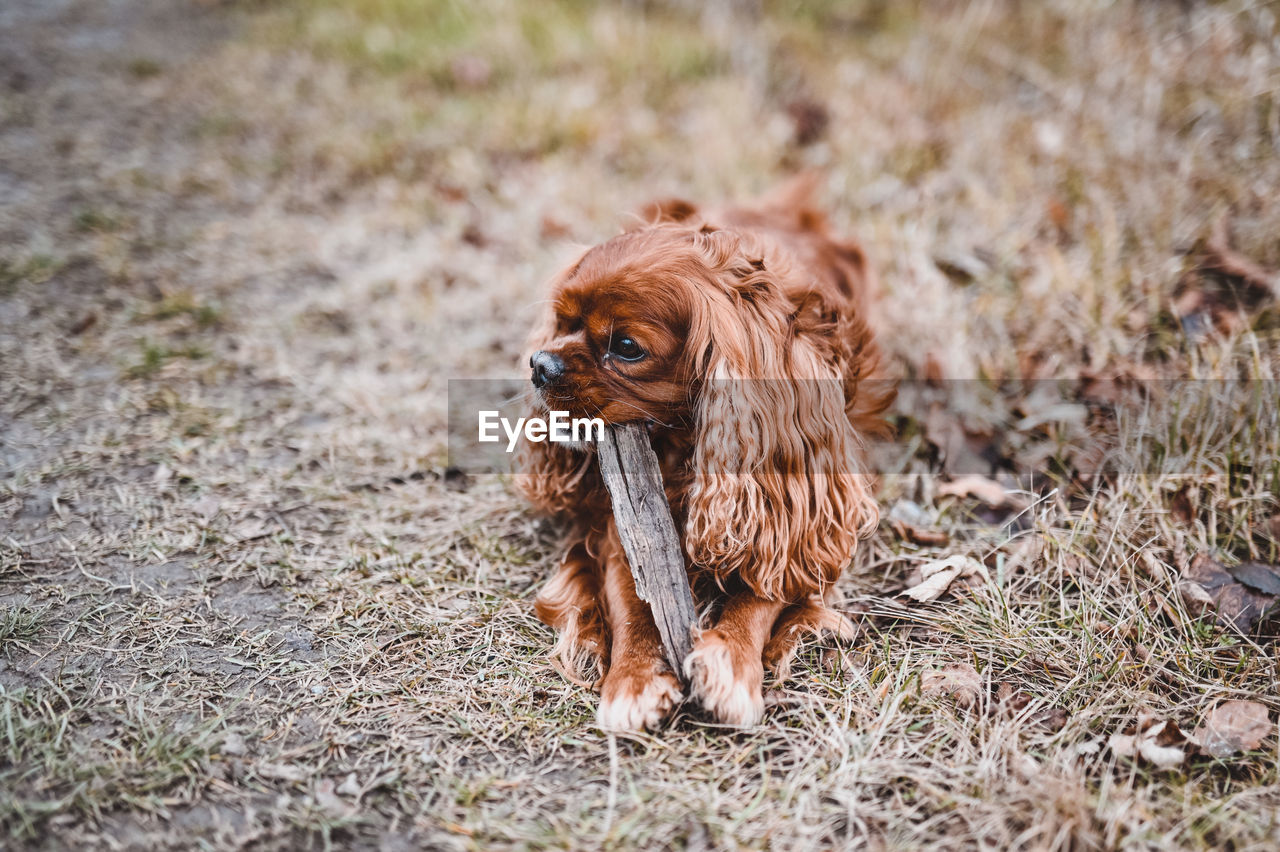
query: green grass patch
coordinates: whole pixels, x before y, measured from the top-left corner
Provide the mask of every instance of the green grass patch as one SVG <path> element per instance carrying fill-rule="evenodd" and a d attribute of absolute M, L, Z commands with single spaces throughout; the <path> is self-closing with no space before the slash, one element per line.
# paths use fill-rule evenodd
<path fill-rule="evenodd" d="M 38 285 L 48 281 L 65 265 L 65 261 L 48 255 L 36 254 L 21 258 L 0 257 L 0 295 L 12 294 L 22 284 Z"/>
<path fill-rule="evenodd" d="M 147 378 L 156 374 L 168 363 L 176 359 L 197 360 L 208 357 L 210 351 L 197 343 L 189 343 L 178 346 L 171 346 L 166 343 L 149 340 L 139 341 L 140 360 L 127 368 L 126 375 L 131 378 Z"/>

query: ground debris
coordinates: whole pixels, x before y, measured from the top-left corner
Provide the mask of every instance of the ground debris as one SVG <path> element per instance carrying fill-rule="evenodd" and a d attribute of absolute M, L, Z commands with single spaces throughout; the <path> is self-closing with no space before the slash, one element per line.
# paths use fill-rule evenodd
<path fill-rule="evenodd" d="M 1194 252 L 1195 264 L 1181 279 L 1174 295 L 1174 310 L 1188 336 L 1196 340 L 1211 331 L 1227 334 L 1243 329 L 1248 323 L 1250 314 L 1276 299 L 1280 292 L 1280 275 L 1268 270 L 1230 246 L 1226 216 L 1220 216 L 1215 222 L 1209 235 Z"/>
<path fill-rule="evenodd" d="M 951 496 L 976 499 L 993 508 L 998 508 L 1017 505 L 1019 501 L 1016 495 L 1008 491 L 1000 484 L 994 480 L 980 475 L 965 475 L 939 485 L 937 491 L 938 496 Z"/>
<path fill-rule="evenodd" d="M 938 669 L 924 670 L 920 676 L 920 687 L 922 696 L 950 699 L 958 706 L 967 709 L 984 707 L 986 714 L 993 718 L 1011 718 L 1023 715 L 1025 721 L 1045 731 L 1055 732 L 1063 728 L 1069 716 L 1064 709 L 1052 706 L 1036 707 L 1036 699 L 1011 682 L 1001 682 L 996 686 L 995 693 L 991 695 L 981 676 L 970 663 L 954 663 Z M 988 696 L 992 699 L 984 703 L 983 699 Z"/>
<path fill-rule="evenodd" d="M 921 674 L 920 682 L 922 696 L 951 698 L 959 706 L 967 708 L 976 706 L 983 692 L 981 677 L 974 667 L 967 663 L 948 665 L 938 670 L 927 670 Z"/>
<path fill-rule="evenodd" d="M 1275 730 L 1275 725 L 1270 721 L 1267 708 L 1259 702 L 1246 700 L 1230 700 L 1217 705 L 1194 732 L 1194 738 L 1199 741 L 1202 751 L 1211 756 L 1221 758 L 1230 756 L 1238 752 L 1257 749 L 1264 738 Z"/>
<path fill-rule="evenodd" d="M 914 572 L 908 582 L 912 584 L 900 594 L 922 603 L 935 600 L 948 591 L 956 580 L 989 582 L 989 574 L 985 566 L 972 557 L 957 554 L 942 559 L 929 562 L 918 569 L 918 581 Z M 965 587 L 975 584 L 972 582 L 966 582 Z"/>
<path fill-rule="evenodd" d="M 993 712 L 1001 712 L 1011 715 L 1026 713 L 1036 700 L 1009 682 L 1002 682 L 996 687 L 996 703 L 993 707 Z M 1065 726 L 1068 719 L 1067 711 L 1059 707 L 1050 706 L 1030 711 L 1027 716 L 1027 721 L 1045 730 L 1053 732 L 1060 730 Z"/>
<path fill-rule="evenodd" d="M 1140 758 L 1161 769 L 1169 769 L 1182 765 L 1198 743 L 1194 738 L 1183 732 L 1175 722 L 1149 718 L 1140 722 L 1136 731 L 1129 733 L 1119 733 L 1111 735 L 1108 741 L 1109 748 L 1117 757 Z"/>
<path fill-rule="evenodd" d="M 1234 629 L 1245 635 L 1270 622 L 1280 613 L 1280 574 L 1275 566 L 1252 562 L 1227 567 L 1203 552 L 1195 556 L 1182 574 L 1177 588 L 1189 613 L 1196 618 L 1211 612 L 1220 626 Z"/>
<path fill-rule="evenodd" d="M 950 537 L 947 532 L 932 528 L 924 511 L 914 502 L 907 500 L 898 500 L 889 512 L 888 525 L 900 539 L 925 547 L 944 546 L 949 543 Z"/>

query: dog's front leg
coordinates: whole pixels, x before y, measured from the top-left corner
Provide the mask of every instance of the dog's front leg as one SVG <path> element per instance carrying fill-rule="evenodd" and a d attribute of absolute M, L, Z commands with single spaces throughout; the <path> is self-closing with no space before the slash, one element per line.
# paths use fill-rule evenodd
<path fill-rule="evenodd" d="M 602 681 L 598 723 L 605 730 L 630 731 L 655 728 L 668 716 L 682 697 L 679 682 L 665 661 L 661 639 L 648 604 L 638 597 L 633 577 L 619 543 L 604 556 L 605 576 L 604 591 L 611 636 L 610 666 Z"/>
<path fill-rule="evenodd" d="M 689 679 L 692 695 L 720 722 L 738 727 L 750 727 L 760 721 L 764 708 L 762 687 L 764 674 L 762 652 L 775 622 L 785 606 L 782 602 L 767 600 L 748 591 L 732 596 L 725 606 L 715 628 L 702 631 L 685 663 L 685 672 Z"/>

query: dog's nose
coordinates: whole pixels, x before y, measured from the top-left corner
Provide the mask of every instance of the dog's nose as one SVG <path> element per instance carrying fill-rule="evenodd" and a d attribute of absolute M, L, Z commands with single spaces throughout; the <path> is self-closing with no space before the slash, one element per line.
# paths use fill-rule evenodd
<path fill-rule="evenodd" d="M 562 360 L 555 354 L 545 351 L 538 351 L 531 356 L 530 363 L 532 374 L 531 379 L 535 387 L 540 389 L 547 385 L 555 382 L 563 376 L 565 371 L 565 366 Z"/>

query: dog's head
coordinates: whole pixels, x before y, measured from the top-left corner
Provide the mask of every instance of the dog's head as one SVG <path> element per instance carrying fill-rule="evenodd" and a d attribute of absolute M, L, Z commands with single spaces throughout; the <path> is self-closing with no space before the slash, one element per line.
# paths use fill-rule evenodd
<path fill-rule="evenodd" d="M 725 574 L 737 572 L 758 580 L 761 594 L 783 595 L 834 580 L 852 551 L 858 532 L 875 522 L 875 508 L 856 472 L 858 438 L 848 420 L 831 310 L 812 301 L 795 304 L 785 291 L 786 259 L 767 257 L 751 233 L 682 223 L 663 223 L 628 232 L 590 250 L 554 281 L 549 319 L 536 337 L 530 363 L 536 393 L 546 408 L 612 423 L 647 421 L 689 431 L 691 484 L 686 498 L 685 540 L 692 559 Z"/>

